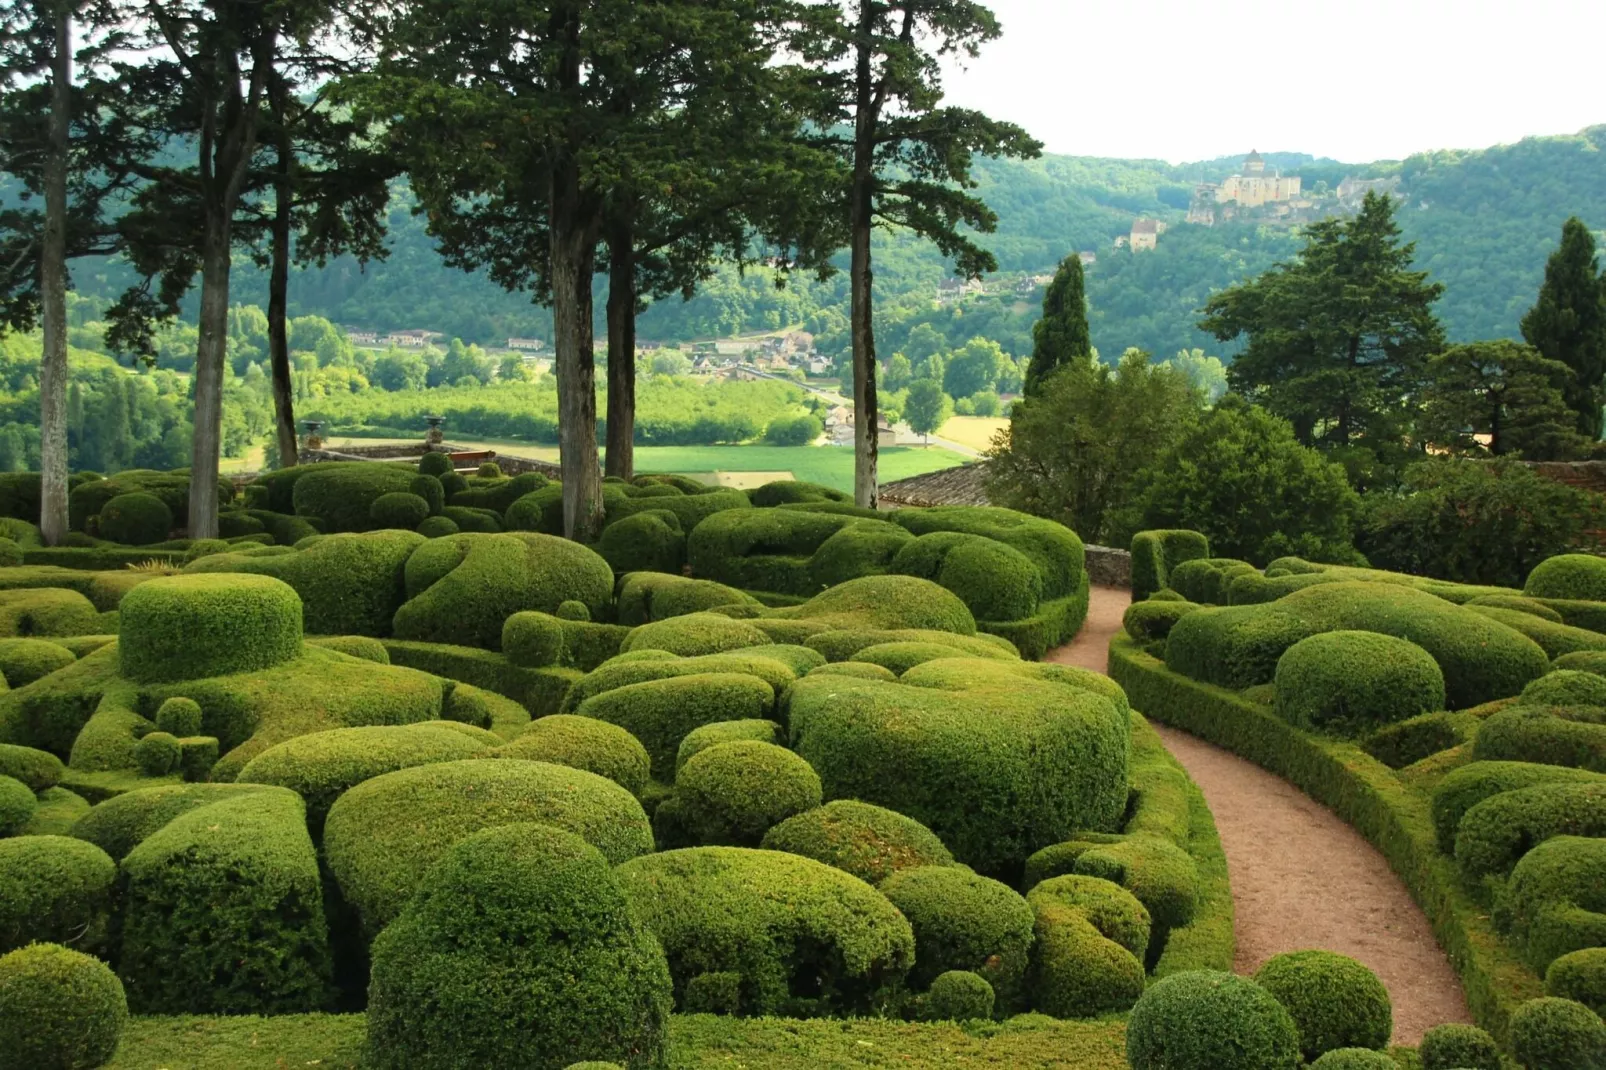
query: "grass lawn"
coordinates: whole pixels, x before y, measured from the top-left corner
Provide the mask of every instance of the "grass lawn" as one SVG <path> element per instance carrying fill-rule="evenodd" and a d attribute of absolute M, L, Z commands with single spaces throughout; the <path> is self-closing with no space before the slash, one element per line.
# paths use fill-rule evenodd
<path fill-rule="evenodd" d="M 922 1025 L 876 1020 L 741 1019 L 696 1014 L 672 1019 L 669 1065 L 676 1070 L 843 1070 L 854 1068 L 1008 1067 L 1014 1070 L 1121 1070 L 1127 1066 L 1124 1056 L 1125 1018 L 1065 1022 L 1031 1014 L 1003 1023 Z M 323 1070 L 350 1070 L 361 1066 L 365 1021 L 362 1014 L 344 1015 L 291 1015 L 275 1017 L 138 1017 L 131 1019 L 118 1055 L 105 1070 L 282 1070 L 315 1066 Z"/>
<path fill-rule="evenodd" d="M 853 491 L 853 450 L 842 447 L 818 446 L 781 447 L 757 445 L 694 447 L 636 447 L 635 454 L 637 471 L 685 473 L 713 482 L 713 473 L 791 473 L 792 478 L 827 485 L 846 492 Z M 884 483 L 963 464 L 967 458 L 938 447 L 901 446 L 883 448 L 879 454 L 879 476 Z M 473 450 L 487 449 L 556 463 L 557 449 L 507 440 L 473 440 L 453 437 L 447 441 Z M 331 438 L 327 443 L 332 450 L 354 445 L 413 444 L 418 440 Z"/>
<path fill-rule="evenodd" d="M 991 448 L 994 434 L 1009 425 L 1009 420 L 1002 417 L 952 416 L 936 434 L 942 438 L 983 452 Z"/>

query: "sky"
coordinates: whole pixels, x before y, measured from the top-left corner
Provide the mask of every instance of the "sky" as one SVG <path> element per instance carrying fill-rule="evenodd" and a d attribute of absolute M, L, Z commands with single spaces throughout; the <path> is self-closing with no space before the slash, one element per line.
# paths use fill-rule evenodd
<path fill-rule="evenodd" d="M 1341 0 L 1331 3 L 1260 0 L 989 0 L 1003 25 L 1003 37 L 946 76 L 947 102 L 1018 123 L 1055 154 L 1156 158 L 1178 163 L 1244 153 L 1250 150 L 1303 152 L 1358 164 L 1441 148 L 1482 148 L 1535 135 L 1569 134 L 1606 121 L 1606 2 L 1599 0 Z"/>

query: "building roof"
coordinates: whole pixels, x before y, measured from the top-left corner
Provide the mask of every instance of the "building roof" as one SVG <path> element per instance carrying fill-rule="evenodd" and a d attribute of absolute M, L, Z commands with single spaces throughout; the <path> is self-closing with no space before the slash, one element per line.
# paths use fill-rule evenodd
<path fill-rule="evenodd" d="M 987 467 L 986 463 L 972 463 L 883 484 L 880 489 L 879 501 L 889 507 L 928 507 L 944 505 L 990 505 L 986 491 Z"/>
<path fill-rule="evenodd" d="M 1158 222 L 1153 219 L 1138 219 L 1133 222 L 1132 229 L 1132 234 L 1158 234 Z"/>
<path fill-rule="evenodd" d="M 1250 153 L 1245 158 L 1244 163 L 1264 163 L 1263 157 L 1256 150 L 1252 149 Z"/>

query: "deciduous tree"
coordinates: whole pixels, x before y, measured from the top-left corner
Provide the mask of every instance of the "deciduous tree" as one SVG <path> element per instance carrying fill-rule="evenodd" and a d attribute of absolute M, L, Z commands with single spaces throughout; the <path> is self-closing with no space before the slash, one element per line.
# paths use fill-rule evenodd
<path fill-rule="evenodd" d="M 922 435 L 928 435 L 940 428 L 953 413 L 952 402 L 940 383 L 932 379 L 916 379 L 909 385 L 902 412 L 903 417 L 913 431 Z"/>

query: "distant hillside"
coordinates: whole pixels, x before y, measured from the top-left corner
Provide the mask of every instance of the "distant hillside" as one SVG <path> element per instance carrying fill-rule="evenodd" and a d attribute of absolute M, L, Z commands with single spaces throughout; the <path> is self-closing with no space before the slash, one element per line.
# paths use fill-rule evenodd
<path fill-rule="evenodd" d="M 981 193 L 1000 215 L 999 231 L 986 239 L 1005 273 L 1044 273 L 1070 252 L 1092 249 L 1098 257 L 1087 278 L 1095 344 L 1109 357 L 1132 344 L 1165 355 L 1185 347 L 1221 348 L 1196 330 L 1194 311 L 1211 291 L 1257 273 L 1298 248 L 1290 231 L 1235 223 L 1207 229 L 1182 223 L 1194 183 L 1231 175 L 1241 159 L 1236 156 L 1177 166 L 1158 161 L 1052 156 L 1031 162 L 986 161 L 976 171 Z M 1606 125 L 1573 136 L 1530 139 L 1485 150 L 1428 152 L 1402 161 L 1351 166 L 1292 153 L 1266 153 L 1267 165 L 1332 185 L 1345 176 L 1401 176 L 1402 228 L 1418 245 L 1418 263 L 1449 288 L 1438 309 L 1453 339 L 1513 335 L 1540 282 L 1544 261 L 1567 215 L 1577 214 L 1598 231 L 1606 228 Z M 513 335 L 550 337 L 550 317 L 523 295 L 506 293 L 487 280 L 444 267 L 402 192 L 392 213 L 392 255 L 364 271 L 347 260 L 295 273 L 292 310 L 374 329 L 425 327 L 470 341 L 491 342 Z M 828 350 L 846 345 L 846 280 L 798 280 L 779 292 L 765 272 L 720 274 L 689 304 L 676 299 L 654 305 L 641 319 L 642 338 L 669 341 L 805 324 Z M 896 351 L 915 323 L 934 323 L 957 345 L 977 333 L 993 337 L 1015 354 L 1027 351 L 1036 296 L 1010 293 L 938 309 L 931 298 L 949 269 L 931 247 L 894 235 L 881 237 L 877 272 L 879 329 L 883 354 Z M 1111 247 L 1139 214 L 1169 223 L 1156 251 L 1135 254 Z M 80 270 L 74 284 L 80 293 L 110 297 L 123 281 L 117 268 L 101 265 Z M 238 258 L 236 300 L 265 305 L 265 274 L 243 255 Z"/>

